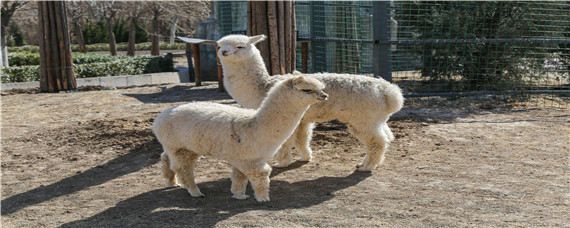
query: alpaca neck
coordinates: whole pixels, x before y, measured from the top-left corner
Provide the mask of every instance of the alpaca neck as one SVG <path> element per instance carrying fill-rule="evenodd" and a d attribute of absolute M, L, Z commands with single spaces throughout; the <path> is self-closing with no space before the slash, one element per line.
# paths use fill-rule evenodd
<path fill-rule="evenodd" d="M 229 94 L 241 105 L 247 108 L 257 108 L 260 106 L 263 99 L 271 86 L 270 83 L 270 79 L 264 63 L 260 56 L 257 56 L 250 61 L 245 62 L 227 62 L 222 64 L 224 73 L 224 84 Z"/>
<path fill-rule="evenodd" d="M 292 98 L 290 88 L 282 88 L 286 85 L 282 84 L 278 88 L 274 88 L 268 95 L 261 105 L 256 114 L 254 120 L 256 128 L 256 135 L 263 135 L 264 143 L 268 143 L 269 142 L 281 144 L 291 135 L 299 123 L 304 114 L 309 107 L 310 106 L 301 104 L 296 100 Z"/>

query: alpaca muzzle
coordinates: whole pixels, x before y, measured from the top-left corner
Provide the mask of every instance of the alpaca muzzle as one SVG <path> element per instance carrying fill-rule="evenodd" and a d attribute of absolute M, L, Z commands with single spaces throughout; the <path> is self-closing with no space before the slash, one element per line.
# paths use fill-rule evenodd
<path fill-rule="evenodd" d="M 328 94 L 324 93 L 325 92 L 321 92 L 319 93 L 319 97 L 318 99 L 322 101 L 328 100 Z"/>

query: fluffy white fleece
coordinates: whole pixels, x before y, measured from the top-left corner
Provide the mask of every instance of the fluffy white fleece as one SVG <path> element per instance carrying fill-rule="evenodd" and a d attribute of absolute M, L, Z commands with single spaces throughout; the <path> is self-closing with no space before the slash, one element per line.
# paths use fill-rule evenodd
<path fill-rule="evenodd" d="M 208 102 L 195 102 L 167 109 L 156 118 L 153 124 L 153 131 L 165 150 L 162 156 L 162 172 L 167 184 L 171 186 L 176 184 L 176 179 L 194 197 L 203 196 L 194 180 L 194 167 L 200 155 L 209 155 L 226 161 L 231 164 L 233 172 L 231 189 L 234 198 L 243 199 L 249 197 L 245 194 L 248 178 L 251 183 L 255 193 L 256 201 L 269 201 L 269 175 L 272 168 L 267 164 L 267 160 L 275 155 L 280 147 L 293 132 L 306 110 L 313 104 L 326 99 L 328 95 L 323 92 L 324 85 L 319 81 L 315 79 L 298 76 L 277 83 L 269 92 L 266 99 L 262 101 L 258 110 L 248 109 Z"/>
<path fill-rule="evenodd" d="M 393 135 L 386 122 L 392 114 L 402 109 L 404 99 L 399 87 L 382 79 L 358 75 L 322 73 L 304 75 L 322 81 L 326 86 L 325 92 L 330 95 L 329 100 L 312 106 L 305 114 L 298 127 L 291 137 L 284 143 L 278 154 L 279 167 L 286 167 L 293 162 L 291 153 L 294 147 L 301 151 L 301 161 L 309 161 L 312 157 L 312 152 L 309 146 L 314 122 L 321 122 L 336 119 L 347 124 L 349 131 L 362 143 L 367 147 L 367 155 L 362 163 L 358 165 L 360 171 L 370 171 L 383 162 L 389 142 L 393 139 Z M 224 75 L 224 85 L 229 93 L 240 105 L 250 108 L 257 108 L 273 84 L 294 76 L 293 74 L 274 76 L 269 76 L 260 53 L 255 44 L 266 39 L 264 35 L 250 37 L 242 35 L 230 35 L 222 38 L 217 42 L 220 47 L 218 54 L 222 64 Z"/>

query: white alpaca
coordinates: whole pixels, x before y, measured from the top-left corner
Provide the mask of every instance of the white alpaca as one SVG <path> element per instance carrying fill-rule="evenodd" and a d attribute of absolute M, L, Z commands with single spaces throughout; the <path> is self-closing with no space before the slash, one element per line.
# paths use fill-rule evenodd
<path fill-rule="evenodd" d="M 388 143 L 393 140 L 394 136 L 386 123 L 390 116 L 402 108 L 404 99 L 399 87 L 382 79 L 358 75 L 323 73 L 305 75 L 318 79 L 326 85 L 325 91 L 330 95 L 329 100 L 312 106 L 305 114 L 294 134 L 283 145 L 278 154 L 278 167 L 285 167 L 292 163 L 291 151 L 296 147 L 301 153 L 301 161 L 310 161 L 312 157 L 312 152 L 309 146 L 314 122 L 321 122 L 336 119 L 347 124 L 349 130 L 368 150 L 363 162 L 358 165 L 360 171 L 370 171 L 383 162 Z M 242 35 L 229 35 L 222 38 L 217 42 L 220 47 L 218 54 L 222 64 L 224 75 L 224 86 L 232 97 L 241 105 L 248 108 L 258 108 L 270 87 L 277 82 L 295 76 L 291 74 L 270 77 L 263 60 L 255 44 L 266 39 L 264 35 L 249 37 Z"/>
<path fill-rule="evenodd" d="M 277 83 L 268 93 L 267 98 L 262 101 L 258 110 L 246 109 L 227 105 L 205 102 L 195 102 L 167 109 L 156 118 L 153 124 L 153 131 L 164 148 L 162 156 L 162 174 L 169 186 L 176 185 L 176 179 L 194 197 L 199 197 L 203 195 L 195 183 L 193 169 L 200 155 L 209 155 L 226 161 L 232 165 L 232 182 L 231 191 L 235 199 L 245 199 L 249 197 L 245 194 L 248 178 L 251 183 L 255 193 L 256 200 L 260 202 L 269 201 L 269 176 L 272 168 L 267 164 L 267 160 L 274 156 L 280 147 L 293 132 L 303 115 L 310 105 L 326 99 L 328 95 L 322 91 L 324 87 L 322 83 L 315 79 L 299 76 Z"/>

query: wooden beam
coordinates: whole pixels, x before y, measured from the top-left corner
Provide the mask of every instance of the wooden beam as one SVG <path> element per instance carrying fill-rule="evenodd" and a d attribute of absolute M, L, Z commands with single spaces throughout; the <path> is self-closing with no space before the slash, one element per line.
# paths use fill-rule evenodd
<path fill-rule="evenodd" d="M 279 57 L 279 32 L 278 30 L 276 2 L 272 1 L 267 3 L 267 15 L 269 30 L 269 52 L 270 56 L 267 56 L 270 58 L 271 62 L 269 70 L 271 75 L 280 74 Z"/>
<path fill-rule="evenodd" d="M 194 61 L 194 70 L 196 78 L 195 86 L 201 86 L 202 84 L 201 66 L 200 57 L 200 49 L 199 44 L 192 44 L 193 55 Z"/>
<path fill-rule="evenodd" d="M 218 92 L 225 92 L 225 90 L 223 82 L 223 71 L 221 63 L 219 58 L 216 53 L 218 76 Z M 217 54 L 220 48 L 217 44 L 216 46 L 216 52 Z"/>
<path fill-rule="evenodd" d="M 277 8 L 278 30 L 278 38 L 279 42 L 278 49 L 274 52 L 278 52 L 279 60 L 278 58 L 279 63 L 278 64 L 279 74 L 284 74 L 286 73 L 285 66 L 285 35 L 286 31 L 285 26 L 285 9 L 284 2 L 282 1 L 278 1 L 277 4 Z"/>
<path fill-rule="evenodd" d="M 302 69 L 302 73 L 308 73 L 308 42 L 301 42 L 301 53 Z"/>

